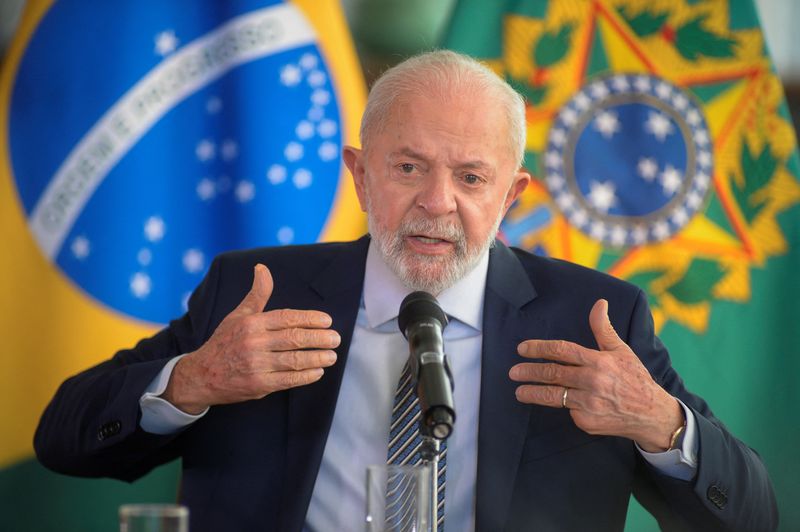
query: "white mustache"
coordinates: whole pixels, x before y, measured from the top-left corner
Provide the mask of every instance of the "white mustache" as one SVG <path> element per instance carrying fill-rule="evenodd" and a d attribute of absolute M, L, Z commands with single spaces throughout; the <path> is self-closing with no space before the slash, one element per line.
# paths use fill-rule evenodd
<path fill-rule="evenodd" d="M 457 249 L 466 249 L 466 236 L 462 226 L 454 222 L 446 222 L 442 220 L 431 220 L 423 218 L 412 219 L 404 220 L 398 228 L 396 234 L 401 238 L 409 236 L 422 236 L 444 240 L 454 243 Z"/>

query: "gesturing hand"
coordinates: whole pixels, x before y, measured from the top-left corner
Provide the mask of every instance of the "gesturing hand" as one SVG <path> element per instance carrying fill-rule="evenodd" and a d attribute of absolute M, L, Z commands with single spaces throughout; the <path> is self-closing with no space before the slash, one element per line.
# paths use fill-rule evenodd
<path fill-rule="evenodd" d="M 608 303 L 604 300 L 597 300 L 590 313 L 589 323 L 600 350 L 589 349 L 574 343 L 561 340 L 528 340 L 519 344 L 517 353 L 527 358 L 542 358 L 553 362 L 521 363 L 512 367 L 509 373 L 512 380 L 527 383 L 517 387 L 516 396 L 520 402 L 561 408 L 566 407 L 577 426 L 588 433 L 626 437 L 636 441 L 644 451 L 658 452 L 669 448 L 671 434 L 683 423 L 683 412 L 678 402 L 656 383 L 633 351 L 619 338 L 607 315 Z"/>
<path fill-rule="evenodd" d="M 212 405 L 232 403 L 261 398 L 273 392 L 311 383 L 321 378 L 324 368 L 333 365 L 337 359 L 333 349 L 341 343 L 338 333 L 329 329 L 333 319 L 327 314 L 319 311 L 282 309 L 262 312 L 272 293 L 273 281 L 269 270 L 259 263 L 255 268 L 252 288 L 236 308 L 224 318 L 207 342 L 197 350 L 184 357 L 176 364 L 163 397 L 183 411 L 195 414 Z"/>

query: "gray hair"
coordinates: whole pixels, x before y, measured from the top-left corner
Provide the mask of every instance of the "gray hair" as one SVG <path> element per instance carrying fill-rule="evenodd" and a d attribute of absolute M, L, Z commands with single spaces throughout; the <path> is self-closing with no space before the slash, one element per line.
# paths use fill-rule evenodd
<path fill-rule="evenodd" d="M 522 166 L 526 139 L 525 103 L 523 97 L 512 88 L 501 78 L 486 66 L 471 57 L 447 50 L 438 50 L 414 56 L 387 70 L 374 84 L 370 92 L 361 123 L 360 138 L 363 148 L 367 150 L 371 139 L 383 130 L 385 118 L 398 100 L 407 95 L 434 95 L 444 98 L 455 93 L 471 93 L 478 97 L 492 98 L 505 112 L 508 123 L 509 146 L 518 166 Z"/>

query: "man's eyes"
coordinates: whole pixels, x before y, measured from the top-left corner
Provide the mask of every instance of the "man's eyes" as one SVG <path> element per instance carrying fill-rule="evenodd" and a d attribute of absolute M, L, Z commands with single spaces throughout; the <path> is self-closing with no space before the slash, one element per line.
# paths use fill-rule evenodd
<path fill-rule="evenodd" d="M 398 166 L 403 173 L 408 174 L 412 173 L 415 169 L 415 165 L 408 163 L 403 163 Z"/>
<path fill-rule="evenodd" d="M 483 180 L 482 178 L 474 174 L 465 174 L 462 179 L 466 184 L 471 185 L 475 185 L 479 184 L 484 181 Z"/>

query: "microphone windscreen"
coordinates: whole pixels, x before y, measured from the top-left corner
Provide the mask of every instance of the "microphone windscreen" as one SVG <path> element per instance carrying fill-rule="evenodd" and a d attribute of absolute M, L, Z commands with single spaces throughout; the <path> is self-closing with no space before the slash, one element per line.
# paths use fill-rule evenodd
<path fill-rule="evenodd" d="M 416 291 L 405 297 L 400 306 L 398 317 L 398 327 L 405 337 L 409 326 L 422 320 L 432 318 L 439 321 L 442 329 L 447 325 L 448 321 L 446 315 L 438 303 L 435 297 L 429 293 L 422 291 Z"/>

